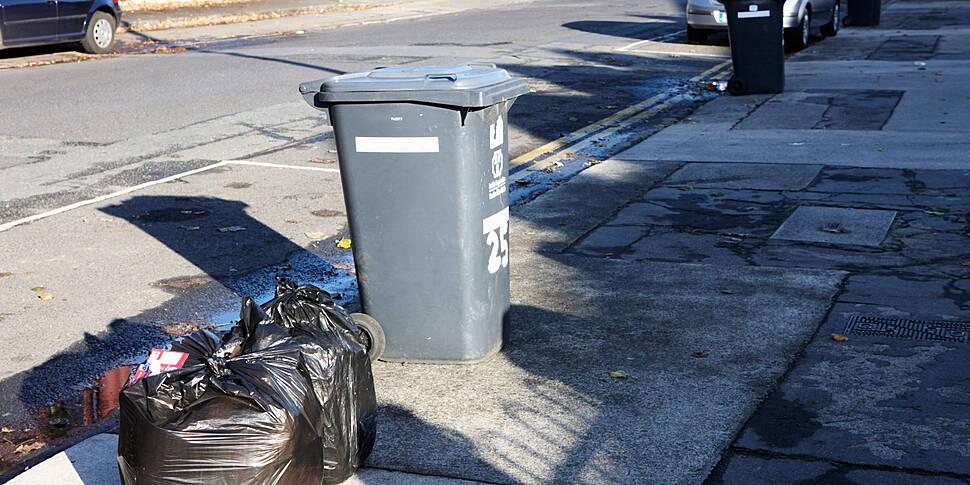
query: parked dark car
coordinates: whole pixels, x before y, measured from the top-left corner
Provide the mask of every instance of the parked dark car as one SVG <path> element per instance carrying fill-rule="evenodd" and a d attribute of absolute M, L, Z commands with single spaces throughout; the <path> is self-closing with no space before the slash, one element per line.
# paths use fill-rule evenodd
<path fill-rule="evenodd" d="M 97 54 L 108 52 L 115 41 L 115 30 L 121 19 L 121 11 L 116 0 L 0 0 L 0 48 L 18 47 L 71 42 L 80 42 L 85 51 Z"/>

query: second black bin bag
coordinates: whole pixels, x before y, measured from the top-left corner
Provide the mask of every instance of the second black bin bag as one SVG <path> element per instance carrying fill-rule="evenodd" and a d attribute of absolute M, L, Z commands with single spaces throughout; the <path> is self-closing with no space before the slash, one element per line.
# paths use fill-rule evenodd
<path fill-rule="evenodd" d="M 324 291 L 310 285 L 298 286 L 290 279 L 277 278 L 276 297 L 259 308 L 248 296 L 243 299 L 240 320 L 225 336 L 202 330 L 173 344 L 172 350 L 190 354 L 182 369 L 142 379 L 120 393 L 121 417 L 118 457 L 123 484 L 214 484 L 307 485 L 340 483 L 352 475 L 370 453 L 376 434 L 376 403 L 370 361 L 359 337 L 360 333 L 347 313 Z"/>

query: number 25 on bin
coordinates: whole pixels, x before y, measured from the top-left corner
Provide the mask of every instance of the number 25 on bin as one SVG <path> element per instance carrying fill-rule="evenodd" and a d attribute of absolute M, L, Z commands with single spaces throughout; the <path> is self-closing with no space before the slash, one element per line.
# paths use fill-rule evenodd
<path fill-rule="evenodd" d="M 489 273 L 496 273 L 500 268 L 509 266 L 509 248 L 508 237 L 510 216 L 508 206 L 497 213 L 483 219 L 483 233 L 486 237 L 486 241 L 491 250 L 488 262 L 488 269 Z"/>

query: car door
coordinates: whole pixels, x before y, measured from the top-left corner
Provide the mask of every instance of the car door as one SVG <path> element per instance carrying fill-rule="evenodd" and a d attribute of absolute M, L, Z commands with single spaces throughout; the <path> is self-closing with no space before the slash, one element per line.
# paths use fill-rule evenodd
<path fill-rule="evenodd" d="M 3 12 L 3 19 L 2 32 L 4 45 L 14 45 L 18 43 L 26 43 L 41 42 L 55 37 L 57 33 L 57 0 L 2 0 Z"/>
<path fill-rule="evenodd" d="M 84 27 L 88 12 L 92 6 L 94 0 L 57 0 L 58 8 L 58 35 L 64 37 L 80 37 L 83 33 Z"/>

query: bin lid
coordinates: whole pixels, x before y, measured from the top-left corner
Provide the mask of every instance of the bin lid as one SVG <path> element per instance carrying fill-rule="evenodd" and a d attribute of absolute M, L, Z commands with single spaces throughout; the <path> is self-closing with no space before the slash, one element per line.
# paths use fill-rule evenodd
<path fill-rule="evenodd" d="M 419 102 L 464 107 L 483 107 L 493 105 L 529 92 L 529 87 L 524 79 L 511 77 L 506 70 L 498 68 L 493 64 L 467 64 L 469 65 L 380 68 L 369 71 L 347 74 L 301 84 L 300 90 L 310 104 L 323 109 L 331 104 L 346 103 Z"/>

